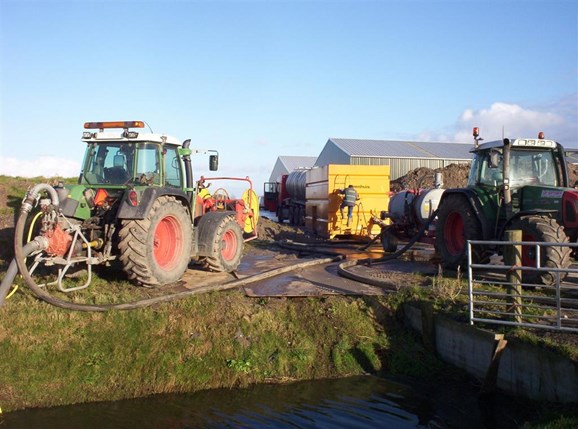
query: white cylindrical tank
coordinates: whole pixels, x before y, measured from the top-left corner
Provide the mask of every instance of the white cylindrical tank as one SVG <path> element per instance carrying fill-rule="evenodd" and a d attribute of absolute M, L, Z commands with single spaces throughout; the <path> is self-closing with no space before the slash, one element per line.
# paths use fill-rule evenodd
<path fill-rule="evenodd" d="M 400 219 L 408 215 L 410 209 L 413 201 L 415 197 L 415 193 L 411 191 L 402 191 L 395 194 L 391 197 L 389 202 L 388 211 L 393 220 Z"/>
<path fill-rule="evenodd" d="M 417 197 L 414 202 L 416 214 L 419 220 L 424 224 L 438 207 L 441 197 L 445 190 L 446 189 L 430 189 L 424 191 L 419 195 Z"/>

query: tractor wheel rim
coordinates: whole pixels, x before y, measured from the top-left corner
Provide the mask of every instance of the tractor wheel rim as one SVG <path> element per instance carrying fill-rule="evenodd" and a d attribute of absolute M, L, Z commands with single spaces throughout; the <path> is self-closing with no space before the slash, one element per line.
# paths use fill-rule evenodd
<path fill-rule="evenodd" d="M 447 249 L 453 256 L 462 253 L 465 245 L 464 230 L 464 222 L 462 217 L 459 213 L 453 212 L 447 218 L 444 228 L 444 235 Z"/>
<path fill-rule="evenodd" d="M 237 240 L 235 233 L 231 230 L 227 230 L 223 235 L 222 242 L 221 252 L 223 259 L 227 261 L 231 261 L 235 257 L 237 250 L 238 245 Z"/>
<path fill-rule="evenodd" d="M 179 256 L 182 251 L 183 243 L 183 233 L 180 224 L 176 218 L 172 216 L 167 216 L 160 221 L 155 229 L 153 247 L 154 257 L 157 264 L 163 270 L 168 271 L 174 268 L 179 259 Z"/>

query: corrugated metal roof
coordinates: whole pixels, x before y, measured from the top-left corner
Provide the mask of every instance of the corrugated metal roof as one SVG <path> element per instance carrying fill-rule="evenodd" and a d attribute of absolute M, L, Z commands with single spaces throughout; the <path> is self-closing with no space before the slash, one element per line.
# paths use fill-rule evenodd
<path fill-rule="evenodd" d="M 279 156 L 277 159 L 270 176 L 269 181 L 271 182 L 275 182 L 279 180 L 281 175 L 287 174 L 298 168 L 308 168 L 313 166 L 317 158 L 316 157 L 300 156 Z"/>
<path fill-rule="evenodd" d="M 469 160 L 473 157 L 469 152 L 473 146 L 470 144 L 459 143 L 427 142 L 396 141 L 388 140 L 345 139 L 338 138 L 331 138 L 327 143 L 331 142 L 351 156 L 382 157 L 396 157 L 429 158 L 460 159 Z"/>
<path fill-rule="evenodd" d="M 308 168 L 313 166 L 317 158 L 318 157 L 300 156 L 280 156 L 278 158 L 281 162 L 286 168 L 288 173 L 298 168 Z"/>

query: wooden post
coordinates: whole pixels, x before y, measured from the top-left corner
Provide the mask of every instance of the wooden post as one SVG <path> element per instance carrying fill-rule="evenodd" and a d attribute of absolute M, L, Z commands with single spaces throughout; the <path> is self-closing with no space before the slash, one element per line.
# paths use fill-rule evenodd
<path fill-rule="evenodd" d="M 508 292 L 510 296 L 509 302 L 514 314 L 514 320 L 517 324 L 522 322 L 522 289 L 521 285 L 522 271 L 514 268 L 522 265 L 522 245 L 506 245 L 504 251 L 504 264 L 514 267 L 507 272 Z M 512 242 L 518 242 L 522 241 L 522 230 L 506 230 L 506 240 Z"/>

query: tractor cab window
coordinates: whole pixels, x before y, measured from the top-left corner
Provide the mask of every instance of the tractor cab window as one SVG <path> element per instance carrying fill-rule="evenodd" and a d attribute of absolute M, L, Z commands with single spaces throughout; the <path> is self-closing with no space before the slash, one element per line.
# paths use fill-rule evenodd
<path fill-rule="evenodd" d="M 164 159 L 165 185 L 171 187 L 182 188 L 181 175 L 181 164 L 176 147 L 172 148 L 168 147 L 165 154 Z"/>
<path fill-rule="evenodd" d="M 120 143 L 110 143 L 89 147 L 85 164 L 85 168 L 81 177 L 81 183 L 92 184 L 104 184 L 123 185 L 130 179 L 133 166 L 134 156 L 134 149 L 131 145 L 127 145 Z"/>
<path fill-rule="evenodd" d="M 479 184 L 497 187 L 503 185 L 503 157 L 501 152 L 497 150 L 492 150 L 486 153 L 483 157 L 480 157 L 481 161 L 479 165 L 480 173 Z"/>
<path fill-rule="evenodd" d="M 159 145 L 152 143 L 137 143 L 136 166 L 133 177 L 134 183 L 144 185 L 161 185 L 161 172 L 159 152 Z"/>
<path fill-rule="evenodd" d="M 556 174 L 555 161 L 550 151 L 546 151 L 542 152 L 518 150 L 513 149 L 511 152 L 510 163 L 510 179 L 512 188 L 516 188 L 528 185 L 541 185 L 558 186 L 558 182 Z"/>
<path fill-rule="evenodd" d="M 160 184 L 160 176 L 159 145 L 151 143 L 125 143 L 111 142 L 90 146 L 87 154 L 81 179 L 81 183 L 92 185 L 98 185 L 107 184 L 114 185 L 143 184 L 147 185 Z"/>

